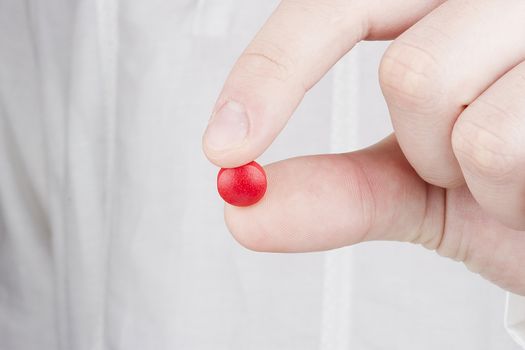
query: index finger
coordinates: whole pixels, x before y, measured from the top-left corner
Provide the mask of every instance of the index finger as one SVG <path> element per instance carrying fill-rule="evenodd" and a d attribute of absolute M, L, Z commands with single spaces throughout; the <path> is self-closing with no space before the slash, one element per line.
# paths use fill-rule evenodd
<path fill-rule="evenodd" d="M 414 0 L 365 1 L 353 0 L 283 0 L 270 18 L 237 61 L 228 78 L 219 97 L 203 139 L 203 148 L 208 158 L 217 165 L 225 167 L 238 166 L 257 158 L 271 143 L 284 126 L 306 92 L 347 52 L 358 42 L 366 38 L 388 38 L 396 35 L 443 1 L 437 0 L 425 2 Z"/>

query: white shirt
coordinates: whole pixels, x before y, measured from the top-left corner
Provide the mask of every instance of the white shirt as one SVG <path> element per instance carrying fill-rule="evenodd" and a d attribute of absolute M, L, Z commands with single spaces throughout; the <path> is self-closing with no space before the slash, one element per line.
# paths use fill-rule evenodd
<path fill-rule="evenodd" d="M 215 191 L 216 168 L 206 161 L 200 149 L 201 135 L 216 97 L 233 62 L 276 5 L 276 1 L 246 0 L 0 0 L 0 261 L 0 350 L 38 350 L 299 349 L 410 349 L 514 350 L 519 348 L 506 331 L 519 342 L 525 338 L 525 299 L 511 295 L 504 324 L 505 292 L 467 271 L 462 265 L 410 244 L 370 243 L 326 253 L 286 255 L 253 253 L 240 247 L 227 232 L 222 219 L 222 203 Z M 385 43 L 364 43 L 337 66 L 308 95 L 287 128 L 260 160 L 264 163 L 298 155 L 349 150 L 369 145 L 390 133 L 388 115 L 377 84 L 376 69 Z"/>

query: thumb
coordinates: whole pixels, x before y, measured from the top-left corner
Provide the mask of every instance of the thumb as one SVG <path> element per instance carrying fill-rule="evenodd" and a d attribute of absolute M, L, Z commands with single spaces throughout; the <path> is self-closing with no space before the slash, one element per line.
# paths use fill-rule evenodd
<path fill-rule="evenodd" d="M 412 168 L 402 153 L 395 138 L 391 136 L 373 147 L 352 153 L 303 157 L 286 160 L 267 166 L 268 190 L 261 201 L 250 207 L 234 207 L 226 204 L 225 217 L 228 228 L 239 243 L 252 250 L 271 252 L 299 252 L 327 250 L 373 240 L 387 240 L 417 243 L 442 255 L 464 263 L 471 270 L 512 292 L 525 295 L 525 232 L 510 229 L 486 215 L 465 186 L 454 190 L 447 190 L 425 183 Z"/>
<path fill-rule="evenodd" d="M 297 252 L 326 250 L 371 240 L 391 240 L 411 242 L 424 242 L 431 247 L 440 239 L 443 227 L 444 190 L 427 184 L 417 175 L 404 157 L 394 137 L 390 137 L 384 141 L 368 149 L 348 154 L 326 155 L 294 158 L 266 166 L 269 186 L 264 198 L 252 207 L 240 208 L 227 205 L 225 209 L 225 218 L 228 227 L 239 243 L 252 250 L 279 252 Z"/>

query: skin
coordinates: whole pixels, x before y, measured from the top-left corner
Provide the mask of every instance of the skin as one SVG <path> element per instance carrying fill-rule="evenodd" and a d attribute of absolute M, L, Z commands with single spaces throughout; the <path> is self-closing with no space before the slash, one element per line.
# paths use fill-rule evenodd
<path fill-rule="evenodd" d="M 507 290 L 525 296 L 525 24 L 525 0 L 459 0 L 437 1 L 400 0 L 283 0 L 235 64 L 218 99 L 212 119 L 203 137 L 203 148 L 209 160 L 221 167 L 239 166 L 259 157 L 280 132 L 307 91 L 346 53 L 360 40 L 394 40 L 385 54 L 379 67 L 381 87 L 389 109 L 395 133 L 373 147 L 352 153 L 294 158 L 266 166 L 269 190 L 259 203 L 248 208 L 225 207 L 226 223 L 235 238 L 243 245 L 256 251 L 299 252 L 326 250 L 372 240 L 392 240 L 416 243 L 447 257 L 463 262 L 471 270 Z M 235 101 L 236 113 L 244 109 L 247 119 L 247 136 L 240 142 L 222 147 L 211 141 L 220 109 L 228 101 Z"/>

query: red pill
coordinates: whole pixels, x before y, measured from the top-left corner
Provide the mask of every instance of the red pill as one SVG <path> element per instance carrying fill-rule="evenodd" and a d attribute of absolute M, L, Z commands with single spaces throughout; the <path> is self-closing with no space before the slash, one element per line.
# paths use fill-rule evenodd
<path fill-rule="evenodd" d="M 243 207 L 252 205 L 258 202 L 264 196 L 267 186 L 267 181 L 264 169 L 257 163 L 253 161 L 245 165 L 235 168 L 222 168 L 219 172 L 217 179 L 217 186 L 220 196 L 228 203 L 235 206 Z"/>

